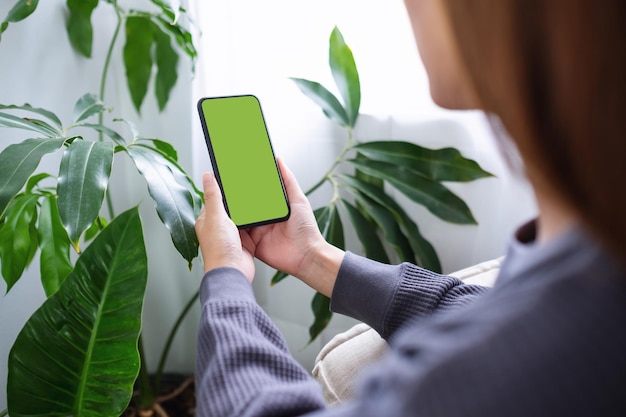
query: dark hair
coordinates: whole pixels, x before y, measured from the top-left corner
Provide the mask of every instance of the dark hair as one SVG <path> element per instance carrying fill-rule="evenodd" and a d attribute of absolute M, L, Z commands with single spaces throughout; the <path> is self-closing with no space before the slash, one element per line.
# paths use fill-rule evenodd
<path fill-rule="evenodd" d="M 497 114 L 518 147 L 534 183 L 541 183 L 576 211 L 588 229 L 610 248 L 622 261 L 626 259 L 626 102 L 626 0 L 445 0 L 462 56 L 484 110 Z"/>

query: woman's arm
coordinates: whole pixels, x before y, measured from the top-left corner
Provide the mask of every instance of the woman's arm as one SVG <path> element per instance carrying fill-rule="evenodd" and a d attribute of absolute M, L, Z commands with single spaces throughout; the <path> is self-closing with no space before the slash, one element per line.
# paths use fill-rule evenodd
<path fill-rule="evenodd" d="M 350 316 L 366 323 L 373 327 L 383 338 L 388 339 L 399 328 L 408 321 L 442 311 L 455 309 L 471 302 L 489 290 L 485 287 L 466 284 L 454 277 L 438 274 L 409 263 L 403 263 L 399 265 L 386 265 L 348 252 L 345 256 L 337 277 L 332 294 L 331 309 L 335 312 Z"/>
<path fill-rule="evenodd" d="M 255 301 L 251 286 L 242 273 L 234 268 L 225 267 L 212 270 L 205 275 L 201 287 L 202 312 L 199 325 L 196 373 L 197 416 L 267 416 L 274 415 L 297 416 L 325 407 L 320 387 L 311 377 L 290 355 L 282 335 Z"/>

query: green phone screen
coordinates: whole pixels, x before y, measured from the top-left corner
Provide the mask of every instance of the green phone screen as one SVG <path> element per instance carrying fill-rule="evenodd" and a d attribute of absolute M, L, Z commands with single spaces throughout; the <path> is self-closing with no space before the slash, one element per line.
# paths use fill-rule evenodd
<path fill-rule="evenodd" d="M 251 95 L 200 99 L 198 107 L 214 172 L 221 187 L 226 208 L 231 218 L 238 227 L 245 227 L 285 220 L 289 217 L 290 211 L 282 181 L 258 99 Z"/>

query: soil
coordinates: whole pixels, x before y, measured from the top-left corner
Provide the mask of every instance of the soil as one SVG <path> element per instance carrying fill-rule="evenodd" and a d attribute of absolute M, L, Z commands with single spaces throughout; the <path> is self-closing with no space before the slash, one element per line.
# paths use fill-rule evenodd
<path fill-rule="evenodd" d="M 122 416 L 123 417 L 194 417 L 196 405 L 195 396 L 195 386 L 193 376 L 176 374 L 164 374 L 161 378 L 161 387 L 156 399 L 155 403 L 152 409 L 144 410 L 139 410 L 132 402 Z"/>

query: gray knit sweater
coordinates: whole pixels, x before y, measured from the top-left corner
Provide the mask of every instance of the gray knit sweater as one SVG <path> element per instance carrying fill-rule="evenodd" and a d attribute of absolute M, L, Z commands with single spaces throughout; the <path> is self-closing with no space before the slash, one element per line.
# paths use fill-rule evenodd
<path fill-rule="evenodd" d="M 206 273 L 201 286 L 202 317 L 199 327 L 196 384 L 198 416 L 297 416 L 311 413 L 317 416 L 479 416 L 626 416 L 626 272 L 584 232 L 575 228 L 543 246 L 533 242 L 533 224 L 521 229 L 512 241 L 493 290 L 465 284 L 455 278 L 434 274 L 410 264 L 384 265 L 347 252 L 333 292 L 332 309 L 368 323 L 390 342 L 391 349 L 384 359 L 366 372 L 352 402 L 327 410 L 319 386 L 289 354 L 283 337 L 255 301 L 251 287 L 243 275 L 235 269 L 221 268 Z"/>

